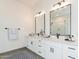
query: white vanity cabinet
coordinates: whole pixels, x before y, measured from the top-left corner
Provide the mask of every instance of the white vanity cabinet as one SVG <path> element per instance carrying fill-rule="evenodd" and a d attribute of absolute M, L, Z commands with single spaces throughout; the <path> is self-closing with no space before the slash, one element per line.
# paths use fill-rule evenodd
<path fill-rule="evenodd" d="M 60 45 L 59 47 L 59 43 L 58 45 L 54 43 L 50 44 L 50 43 L 41 39 L 42 40 L 37 39 L 33 40 L 35 39 L 28 39 L 27 42 L 27 48 L 31 50 L 37 54 L 45 58 L 46 59 L 62 59 L 62 52 L 61 54 L 62 50 Z M 57 46 L 56 47 L 56 45 L 57 45 Z M 58 56 L 58 57 L 57 58 L 57 56 Z"/>
<path fill-rule="evenodd" d="M 73 45 L 70 45 L 62 43 L 55 42 L 47 40 L 41 39 L 43 38 L 39 39 L 34 38 L 36 39 L 32 38 L 29 38 L 31 39 L 27 39 L 26 46 L 27 48 L 31 50 L 37 54 L 41 56 L 45 59 L 78 59 L 77 54 L 78 56 L 77 51 L 78 53 L 77 48 L 78 50 L 77 46 Z"/>
<path fill-rule="evenodd" d="M 32 50 L 33 50 L 33 40 L 29 39 L 31 40 L 28 39 L 26 45 L 26 47 Z"/>
<path fill-rule="evenodd" d="M 26 41 L 26 47 L 31 50 L 35 52 L 36 52 L 37 49 L 35 45 L 35 40 L 32 38 L 28 38 Z"/>
<path fill-rule="evenodd" d="M 26 47 L 34 52 L 39 55 L 43 57 L 44 57 L 45 53 L 44 55 L 44 51 L 45 47 L 43 45 L 42 47 L 41 40 L 34 38 L 36 39 L 32 38 L 28 38 L 30 39 L 27 39 L 26 43 Z"/>
<path fill-rule="evenodd" d="M 64 44 L 63 49 L 63 59 L 78 59 L 78 53 L 77 55 L 78 51 L 77 48 L 78 50 L 77 46 Z"/>

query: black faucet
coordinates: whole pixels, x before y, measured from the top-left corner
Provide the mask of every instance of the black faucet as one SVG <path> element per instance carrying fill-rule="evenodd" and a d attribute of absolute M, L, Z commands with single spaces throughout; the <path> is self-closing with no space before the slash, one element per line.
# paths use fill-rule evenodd
<path fill-rule="evenodd" d="M 60 34 L 56 33 L 56 36 L 58 40 L 60 35 Z"/>
<path fill-rule="evenodd" d="M 67 35 L 67 38 L 64 40 L 68 41 L 72 41 L 72 37 L 74 37 L 74 35 Z"/>

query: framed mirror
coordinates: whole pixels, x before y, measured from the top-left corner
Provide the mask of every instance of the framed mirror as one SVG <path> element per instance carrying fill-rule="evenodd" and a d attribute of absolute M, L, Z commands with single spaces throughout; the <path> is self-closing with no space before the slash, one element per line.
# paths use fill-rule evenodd
<path fill-rule="evenodd" d="M 40 14 L 39 16 L 35 17 L 35 34 L 39 33 L 43 32 L 41 33 L 45 34 L 45 14 Z"/>
<path fill-rule="evenodd" d="M 63 7 L 59 8 L 55 10 L 52 10 L 50 13 L 50 34 L 53 35 L 59 34 L 62 35 L 71 35 L 71 4 L 70 4 L 68 5 L 67 5 Z"/>

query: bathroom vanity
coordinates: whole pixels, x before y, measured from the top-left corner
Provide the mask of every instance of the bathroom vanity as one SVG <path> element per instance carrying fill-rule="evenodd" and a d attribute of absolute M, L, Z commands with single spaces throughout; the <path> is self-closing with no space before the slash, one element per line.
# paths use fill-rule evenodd
<path fill-rule="evenodd" d="M 50 32 L 49 36 L 51 37 L 44 37 L 46 31 L 45 30 L 45 26 L 46 28 L 45 23 L 45 14 L 43 14 L 37 17 L 35 17 L 35 35 L 27 37 L 26 43 L 26 47 L 34 52 L 39 55 L 46 59 L 78 59 L 78 55 L 77 57 L 78 53 L 77 55 L 78 49 L 78 45 L 77 41 L 72 34 L 71 29 L 72 29 L 71 26 L 71 4 L 70 4 L 68 5 L 67 5 L 63 7 L 59 8 L 55 10 L 50 11 L 50 31 L 48 32 Z"/>
<path fill-rule="evenodd" d="M 69 42 L 64 40 L 63 41 L 64 37 L 59 38 L 61 39 L 56 39 L 56 37 L 52 36 L 54 37 L 48 38 L 39 37 L 35 36 L 37 37 L 28 37 L 26 41 L 26 47 L 34 52 L 39 55 L 46 59 L 77 59 L 77 51 L 78 53 L 77 48 L 77 44 L 76 43 L 78 42 Z"/>

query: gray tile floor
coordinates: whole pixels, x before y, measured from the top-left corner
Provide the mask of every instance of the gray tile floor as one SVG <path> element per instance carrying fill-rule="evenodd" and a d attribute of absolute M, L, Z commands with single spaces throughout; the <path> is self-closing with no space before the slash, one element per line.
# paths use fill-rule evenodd
<path fill-rule="evenodd" d="M 36 54 L 26 48 L 22 48 L 20 49 L 9 52 L 1 54 L 0 55 L 0 59 L 45 59 Z"/>

